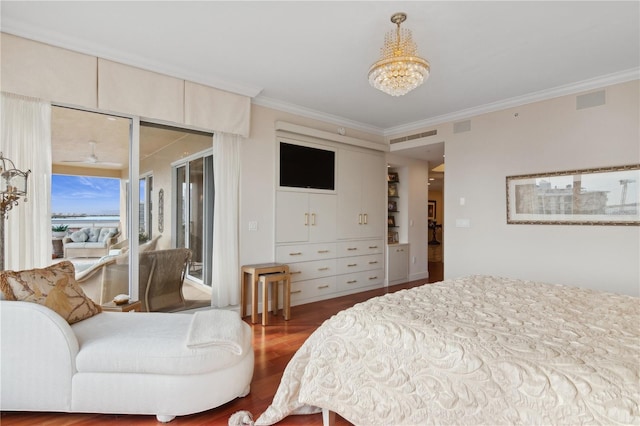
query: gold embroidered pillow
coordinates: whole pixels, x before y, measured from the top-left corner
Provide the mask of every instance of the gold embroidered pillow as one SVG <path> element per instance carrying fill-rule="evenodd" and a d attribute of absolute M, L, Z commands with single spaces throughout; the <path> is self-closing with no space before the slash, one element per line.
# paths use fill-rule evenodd
<path fill-rule="evenodd" d="M 75 280 L 75 272 L 73 264 L 68 261 L 63 261 L 45 268 L 19 271 L 0 271 L 0 289 L 7 300 L 14 300 L 32 302 L 46 306 L 53 310 L 65 319 L 70 324 L 83 320 L 101 312 L 101 308 L 85 295 L 82 289 Z"/>

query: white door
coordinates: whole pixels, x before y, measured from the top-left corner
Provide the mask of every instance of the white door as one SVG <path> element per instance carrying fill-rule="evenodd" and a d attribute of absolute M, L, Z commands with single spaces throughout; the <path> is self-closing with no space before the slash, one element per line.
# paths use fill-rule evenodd
<path fill-rule="evenodd" d="M 334 241 L 336 238 L 336 217 L 337 199 L 334 194 L 313 194 L 309 194 L 309 241 L 314 242 L 319 242 Z"/>
<path fill-rule="evenodd" d="M 309 202 L 307 193 L 299 192 L 276 191 L 276 243 L 299 242 L 306 242 L 309 238 L 309 224 L 311 219 L 309 215 Z"/>
<path fill-rule="evenodd" d="M 362 215 L 360 194 L 361 190 L 361 177 L 362 171 L 359 164 L 359 159 L 362 154 L 353 151 L 341 149 L 339 152 L 338 165 L 338 183 L 337 234 L 339 239 L 347 239 L 360 237 L 364 219 Z"/>
<path fill-rule="evenodd" d="M 360 228 L 362 237 L 371 237 L 382 238 L 385 232 L 386 214 L 385 203 L 386 187 L 385 168 L 384 159 L 381 155 L 365 154 L 361 154 L 360 167 L 362 180 L 361 195 L 361 209 L 364 216 L 363 224 Z"/>

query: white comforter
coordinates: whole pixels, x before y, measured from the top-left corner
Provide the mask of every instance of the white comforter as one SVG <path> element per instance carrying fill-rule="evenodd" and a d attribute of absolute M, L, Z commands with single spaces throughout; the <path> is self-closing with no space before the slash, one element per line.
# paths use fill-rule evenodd
<path fill-rule="evenodd" d="M 336 412 L 356 425 L 445 424 L 482 425 L 511 424 L 640 424 L 640 299 L 570 287 L 481 276 L 475 276 L 423 286 L 379 297 L 357 305 L 332 317 L 310 336 L 288 364 L 272 404 L 256 421 L 256 425 L 271 425 L 290 414 L 315 412 L 320 407 Z"/>

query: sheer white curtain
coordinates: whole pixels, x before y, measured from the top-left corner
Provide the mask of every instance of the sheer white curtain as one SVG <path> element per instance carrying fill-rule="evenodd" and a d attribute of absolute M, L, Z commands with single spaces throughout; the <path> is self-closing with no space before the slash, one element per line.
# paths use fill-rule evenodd
<path fill-rule="evenodd" d="M 213 140 L 213 152 L 215 191 L 213 248 L 212 307 L 222 307 L 239 304 L 239 190 L 240 168 L 240 136 L 221 132 L 215 132 Z"/>
<path fill-rule="evenodd" d="M 5 269 L 17 270 L 48 266 L 51 262 L 52 243 L 51 238 L 51 219 L 50 204 L 51 182 L 51 106 L 49 102 L 6 93 L 1 93 L 0 124 L 1 128 L 0 149 L 6 158 L 11 159 L 20 171 L 32 170 L 28 180 L 27 201 L 22 200 L 9 213 L 5 223 Z"/>

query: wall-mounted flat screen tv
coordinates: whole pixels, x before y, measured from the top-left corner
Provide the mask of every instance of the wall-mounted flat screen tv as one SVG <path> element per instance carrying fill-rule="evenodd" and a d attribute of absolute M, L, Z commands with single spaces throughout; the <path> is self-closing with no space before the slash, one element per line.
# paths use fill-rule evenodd
<path fill-rule="evenodd" d="M 280 142 L 280 186 L 284 187 L 305 188 L 327 190 L 335 190 L 335 151 L 311 147 Z"/>

